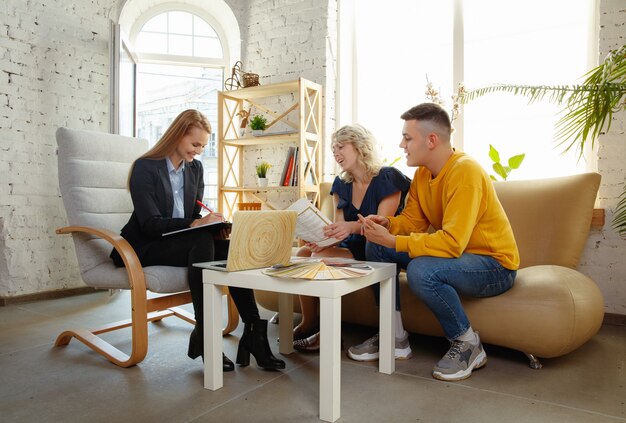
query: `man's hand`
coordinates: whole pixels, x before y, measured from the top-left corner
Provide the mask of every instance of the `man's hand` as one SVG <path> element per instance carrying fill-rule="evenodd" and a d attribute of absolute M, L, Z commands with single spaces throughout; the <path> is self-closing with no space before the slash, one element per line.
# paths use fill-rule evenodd
<path fill-rule="evenodd" d="M 359 214 L 359 220 L 363 226 L 362 232 L 368 241 L 390 248 L 395 248 L 395 236 L 390 234 L 388 230 L 389 221 L 385 216 L 371 215 L 366 218 Z"/>

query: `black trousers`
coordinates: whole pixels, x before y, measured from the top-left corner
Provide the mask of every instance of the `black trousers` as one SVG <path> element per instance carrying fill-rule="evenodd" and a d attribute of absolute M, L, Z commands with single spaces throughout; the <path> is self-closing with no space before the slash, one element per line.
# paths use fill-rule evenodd
<path fill-rule="evenodd" d="M 203 318 L 203 296 L 202 269 L 191 266 L 195 263 L 227 259 L 229 241 L 215 239 L 209 229 L 198 229 L 164 237 L 145 246 L 138 253 L 142 266 L 163 265 L 188 268 L 188 281 L 192 299 L 197 327 L 202 328 Z M 251 289 L 230 287 L 229 291 L 244 323 L 250 323 L 260 319 L 259 314 L 253 291 Z"/>

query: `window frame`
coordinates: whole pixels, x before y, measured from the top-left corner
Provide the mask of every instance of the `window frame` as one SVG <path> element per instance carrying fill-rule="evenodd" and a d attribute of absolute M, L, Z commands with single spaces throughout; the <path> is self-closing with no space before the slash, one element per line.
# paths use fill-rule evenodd
<path fill-rule="evenodd" d="M 338 0 L 338 9 L 337 26 L 338 30 L 337 67 L 337 85 L 335 111 L 336 128 L 359 121 L 358 100 L 358 70 L 356 46 L 357 42 L 355 19 L 355 8 L 358 7 L 357 0 Z M 450 0 L 452 4 L 452 14 L 449 18 L 453 21 L 452 70 L 452 87 L 447 87 L 446 92 L 454 93 L 460 83 L 464 82 L 464 41 L 464 0 Z M 597 66 L 599 53 L 597 41 L 599 33 L 599 23 L 600 0 L 589 0 L 590 15 L 587 38 L 587 69 Z M 465 150 L 463 105 L 461 105 L 461 112 L 454 121 L 455 132 L 454 137 L 454 143 L 461 151 Z M 587 171 L 597 171 L 597 151 L 593 151 L 590 145 L 586 145 L 584 154 Z"/>

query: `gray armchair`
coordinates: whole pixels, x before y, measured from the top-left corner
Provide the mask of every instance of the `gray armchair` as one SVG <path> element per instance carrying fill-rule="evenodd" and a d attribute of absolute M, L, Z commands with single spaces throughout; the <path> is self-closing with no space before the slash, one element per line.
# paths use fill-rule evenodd
<path fill-rule="evenodd" d="M 119 231 L 128 220 L 133 209 L 132 201 L 126 187 L 127 178 L 131 163 L 147 150 L 148 146 L 145 140 L 97 132 L 59 128 L 57 132 L 59 185 L 68 220 L 69 226 L 57 229 L 57 234 L 72 234 L 82 280 L 86 285 L 101 289 L 126 289 L 131 291 L 131 318 L 95 329 L 76 329 L 64 331 L 56 339 L 55 346 L 66 346 L 74 337 L 118 366 L 129 367 L 141 362 L 147 353 L 148 341 L 148 321 L 157 321 L 170 316 L 176 316 L 190 323 L 195 324 L 193 315 L 176 307 L 191 302 L 187 281 L 187 271 L 186 267 L 153 266 L 142 268 L 137 256 L 128 242 L 119 235 Z M 97 335 L 129 326 L 132 327 L 132 352 L 128 355 L 102 339 Z M 223 334 L 229 334 L 238 324 L 238 314 L 232 299 L 228 295 L 228 322 Z M 125 264 L 125 268 L 116 268 L 109 257 L 112 246 L 118 251 Z"/>

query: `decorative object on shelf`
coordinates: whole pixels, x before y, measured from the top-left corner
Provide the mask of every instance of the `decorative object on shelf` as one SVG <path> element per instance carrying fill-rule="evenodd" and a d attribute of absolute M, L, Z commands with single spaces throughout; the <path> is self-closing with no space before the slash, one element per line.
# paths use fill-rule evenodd
<path fill-rule="evenodd" d="M 243 73 L 243 87 L 251 87 L 260 85 L 259 80 L 259 75 L 255 73 L 248 72 L 244 72 L 246 73 Z"/>
<path fill-rule="evenodd" d="M 266 187 L 268 184 L 267 174 L 268 170 L 273 166 L 266 161 L 262 161 L 262 162 L 256 165 L 256 172 L 258 179 L 258 185 L 262 187 Z"/>
<path fill-rule="evenodd" d="M 242 61 L 237 61 L 233 67 L 231 72 L 231 76 L 225 81 L 224 85 L 226 90 L 233 90 L 241 88 L 256 86 L 260 85 L 259 80 L 259 75 L 251 72 L 246 72 L 242 70 Z"/>
<path fill-rule="evenodd" d="M 261 210 L 261 203 L 259 202 L 239 202 L 238 204 L 237 202 L 238 210 L 243 211 L 252 211 Z"/>
<path fill-rule="evenodd" d="M 264 116 L 260 115 L 255 115 L 250 122 L 250 127 L 252 130 L 253 135 L 257 136 L 258 135 L 262 134 L 262 133 L 267 127 L 267 120 Z"/>
<path fill-rule="evenodd" d="M 243 137 L 245 133 L 245 128 L 247 127 L 250 114 L 251 108 L 247 111 L 244 109 L 241 110 L 235 115 L 241 118 L 240 129 L 240 135 Z"/>

